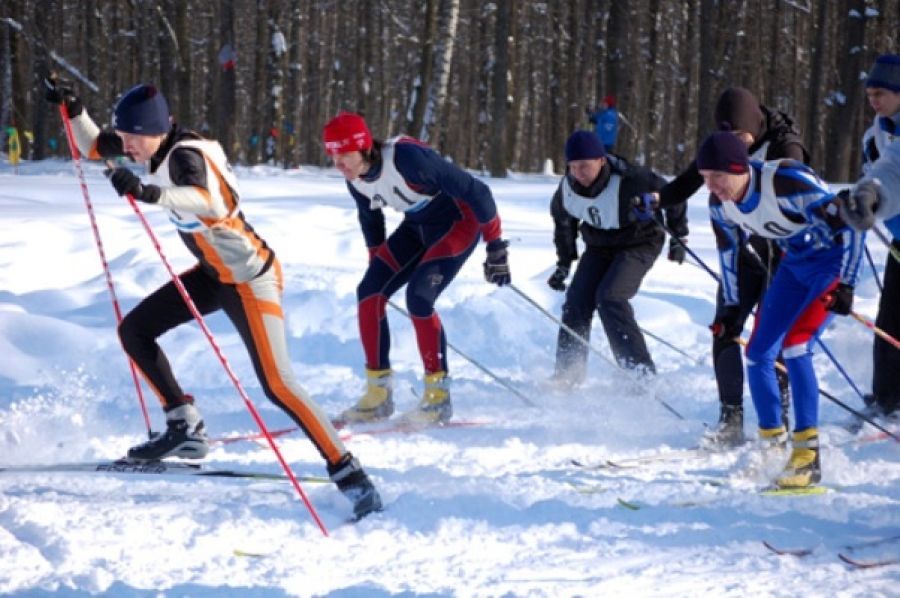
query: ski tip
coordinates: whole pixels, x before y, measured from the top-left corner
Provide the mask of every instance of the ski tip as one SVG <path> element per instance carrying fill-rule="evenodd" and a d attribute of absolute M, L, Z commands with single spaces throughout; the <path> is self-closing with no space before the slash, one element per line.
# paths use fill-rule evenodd
<path fill-rule="evenodd" d="M 822 495 L 831 491 L 829 487 L 816 485 L 817 486 L 797 487 L 784 487 L 772 486 L 761 489 L 760 494 L 764 496 L 801 496 Z"/>
<path fill-rule="evenodd" d="M 813 553 L 813 549 L 781 549 L 771 544 L 767 541 L 763 540 L 762 542 L 765 547 L 777 555 L 788 555 L 798 557 L 803 557 Z"/>
<path fill-rule="evenodd" d="M 617 499 L 617 503 L 624 508 L 635 511 L 640 510 L 641 506 L 633 502 L 628 501 L 623 499 L 619 497 Z"/>
<path fill-rule="evenodd" d="M 265 558 L 270 555 L 265 553 L 251 552 L 236 548 L 233 550 L 233 554 L 235 557 L 256 558 Z"/>

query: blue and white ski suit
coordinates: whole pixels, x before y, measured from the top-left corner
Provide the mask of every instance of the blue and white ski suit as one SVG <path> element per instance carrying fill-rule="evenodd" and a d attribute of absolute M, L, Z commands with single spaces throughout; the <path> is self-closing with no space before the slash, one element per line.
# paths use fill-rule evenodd
<path fill-rule="evenodd" d="M 856 282 L 865 235 L 854 231 L 839 218 L 834 192 L 807 166 L 792 159 L 766 162 L 751 161 L 749 188 L 740 201 L 712 201 L 710 207 L 711 219 L 720 226 L 717 234 L 725 305 L 738 305 L 737 263 L 739 250 L 748 234 L 774 239 L 785 253 L 757 314 L 755 328 L 746 349 L 748 381 L 760 428 L 770 429 L 782 426 L 779 390 L 775 374 L 775 357 L 782 350 L 788 372 L 794 404 L 796 432 L 815 427 L 818 420 L 818 388 L 809 347 L 829 317 L 823 297 L 841 282 L 853 286 Z"/>

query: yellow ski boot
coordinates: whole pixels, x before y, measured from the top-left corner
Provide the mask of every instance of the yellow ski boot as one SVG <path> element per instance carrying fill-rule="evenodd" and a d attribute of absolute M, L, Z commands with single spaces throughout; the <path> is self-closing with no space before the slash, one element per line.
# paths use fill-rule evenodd
<path fill-rule="evenodd" d="M 788 436 L 786 428 L 782 425 L 776 428 L 759 428 L 759 439 L 761 446 L 764 451 L 768 451 L 772 449 L 782 450 L 786 447 Z"/>
<path fill-rule="evenodd" d="M 380 421 L 388 418 L 394 413 L 394 406 L 392 398 L 393 378 L 391 369 L 377 370 L 366 369 L 367 388 L 365 393 L 356 405 L 344 411 L 338 420 L 345 423 L 359 423 Z"/>
<path fill-rule="evenodd" d="M 404 414 L 403 418 L 406 423 L 417 425 L 429 425 L 446 423 L 452 417 L 452 407 L 449 390 L 449 378 L 444 370 L 430 374 L 426 374 L 424 378 L 425 389 L 419 405 L 414 409 Z"/>
<path fill-rule="evenodd" d="M 809 428 L 793 433 L 793 449 L 789 460 L 782 473 L 775 481 L 776 485 L 781 488 L 805 488 L 818 483 L 821 479 L 821 471 L 817 428 Z"/>

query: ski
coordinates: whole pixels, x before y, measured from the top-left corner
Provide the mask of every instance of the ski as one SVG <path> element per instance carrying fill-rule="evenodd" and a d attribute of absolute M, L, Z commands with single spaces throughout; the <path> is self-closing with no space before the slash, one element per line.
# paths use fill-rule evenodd
<path fill-rule="evenodd" d="M 805 496 L 820 495 L 828 493 L 831 490 L 825 486 L 812 486 L 797 488 L 783 488 L 775 486 L 765 488 L 759 491 L 759 494 L 766 496 Z"/>
<path fill-rule="evenodd" d="M 754 491 L 752 493 L 762 497 L 773 497 L 790 496 L 794 497 L 809 496 L 815 496 L 825 494 L 831 491 L 830 488 L 822 486 L 815 486 L 806 488 L 790 488 L 782 489 L 769 487 Z M 735 494 L 729 494 L 712 497 L 708 499 L 682 501 L 666 504 L 672 506 L 686 508 L 709 506 L 718 503 L 728 498 L 733 498 Z M 639 510 L 643 508 L 642 505 L 619 497 L 618 501 L 619 505 L 632 510 Z"/>
<path fill-rule="evenodd" d="M 476 427 L 485 425 L 490 422 L 477 420 L 452 420 L 448 422 L 431 424 L 425 423 L 416 423 L 397 418 L 376 422 L 351 424 L 338 420 L 332 422 L 337 430 L 342 431 L 341 440 L 348 440 L 354 436 L 377 435 L 400 433 L 418 433 L 430 430 Z"/>
<path fill-rule="evenodd" d="M 137 462 L 123 459 L 109 461 L 83 462 L 20 466 L 0 467 L 0 473 L 87 473 L 96 472 L 118 474 L 180 475 L 261 480 L 288 480 L 287 476 L 283 474 L 233 469 L 213 469 L 200 464 L 177 461 L 159 461 Z M 328 478 L 317 476 L 296 476 L 298 481 L 310 483 L 330 483 Z"/>
<path fill-rule="evenodd" d="M 900 535 L 897 535 L 860 542 L 843 546 L 844 549 L 851 551 L 858 550 L 895 542 L 900 540 Z"/>
<path fill-rule="evenodd" d="M 872 561 L 865 561 L 852 558 L 843 553 L 838 553 L 838 558 L 857 569 L 869 569 L 883 567 L 893 565 L 900 564 L 900 558 L 890 558 L 882 560 Z"/>
<path fill-rule="evenodd" d="M 605 459 L 594 462 L 590 462 L 577 459 L 570 459 L 570 463 L 575 466 L 587 470 L 619 469 L 634 468 L 647 463 L 659 461 L 672 461 L 698 459 L 706 457 L 715 452 L 696 447 L 685 449 L 679 449 L 632 457 L 626 457 L 619 459 Z"/>
<path fill-rule="evenodd" d="M 342 441 L 347 441 L 355 436 L 378 435 L 398 433 L 417 433 L 434 429 L 445 429 L 475 427 L 486 425 L 491 422 L 476 420 L 452 420 L 446 423 L 434 424 L 417 424 L 403 421 L 398 418 L 391 420 L 386 420 L 379 422 L 355 424 L 347 424 L 338 420 L 331 421 L 335 428 L 342 433 L 338 434 Z M 266 438 L 260 433 L 249 433 L 213 438 L 209 440 L 210 445 L 223 445 L 246 441 L 260 442 Z M 299 427 L 294 426 L 270 431 L 270 435 L 274 438 L 284 436 L 299 431 Z"/>
<path fill-rule="evenodd" d="M 794 549 L 784 549 L 776 547 L 768 542 L 764 540 L 762 542 L 765 547 L 777 555 L 788 555 L 798 557 L 803 557 L 813 553 L 813 549 L 804 548 Z"/>

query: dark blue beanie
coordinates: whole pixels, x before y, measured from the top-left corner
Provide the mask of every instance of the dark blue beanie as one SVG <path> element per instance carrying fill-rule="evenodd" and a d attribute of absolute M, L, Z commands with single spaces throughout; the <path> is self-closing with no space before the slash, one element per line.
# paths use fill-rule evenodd
<path fill-rule="evenodd" d="M 124 132 L 141 135 L 158 135 L 167 133 L 170 128 L 170 116 L 168 106 L 164 97 L 155 87 L 150 85 L 140 84 L 127 91 L 116 104 L 113 117 L 113 129 Z"/>
<path fill-rule="evenodd" d="M 606 153 L 602 142 L 598 136 L 593 132 L 585 130 L 579 130 L 572 134 L 565 143 L 565 156 L 567 162 L 578 160 L 593 159 L 605 157 Z"/>
<path fill-rule="evenodd" d="M 696 161 L 698 170 L 708 170 L 721 171 L 733 174 L 741 174 L 749 171 L 749 159 L 747 146 L 731 132 L 716 132 L 709 136 L 702 144 L 697 154 Z"/>
<path fill-rule="evenodd" d="M 894 54 L 886 54 L 878 57 L 868 74 L 865 84 L 867 88 L 871 87 L 887 89 L 894 92 L 900 92 L 900 55 Z"/>

